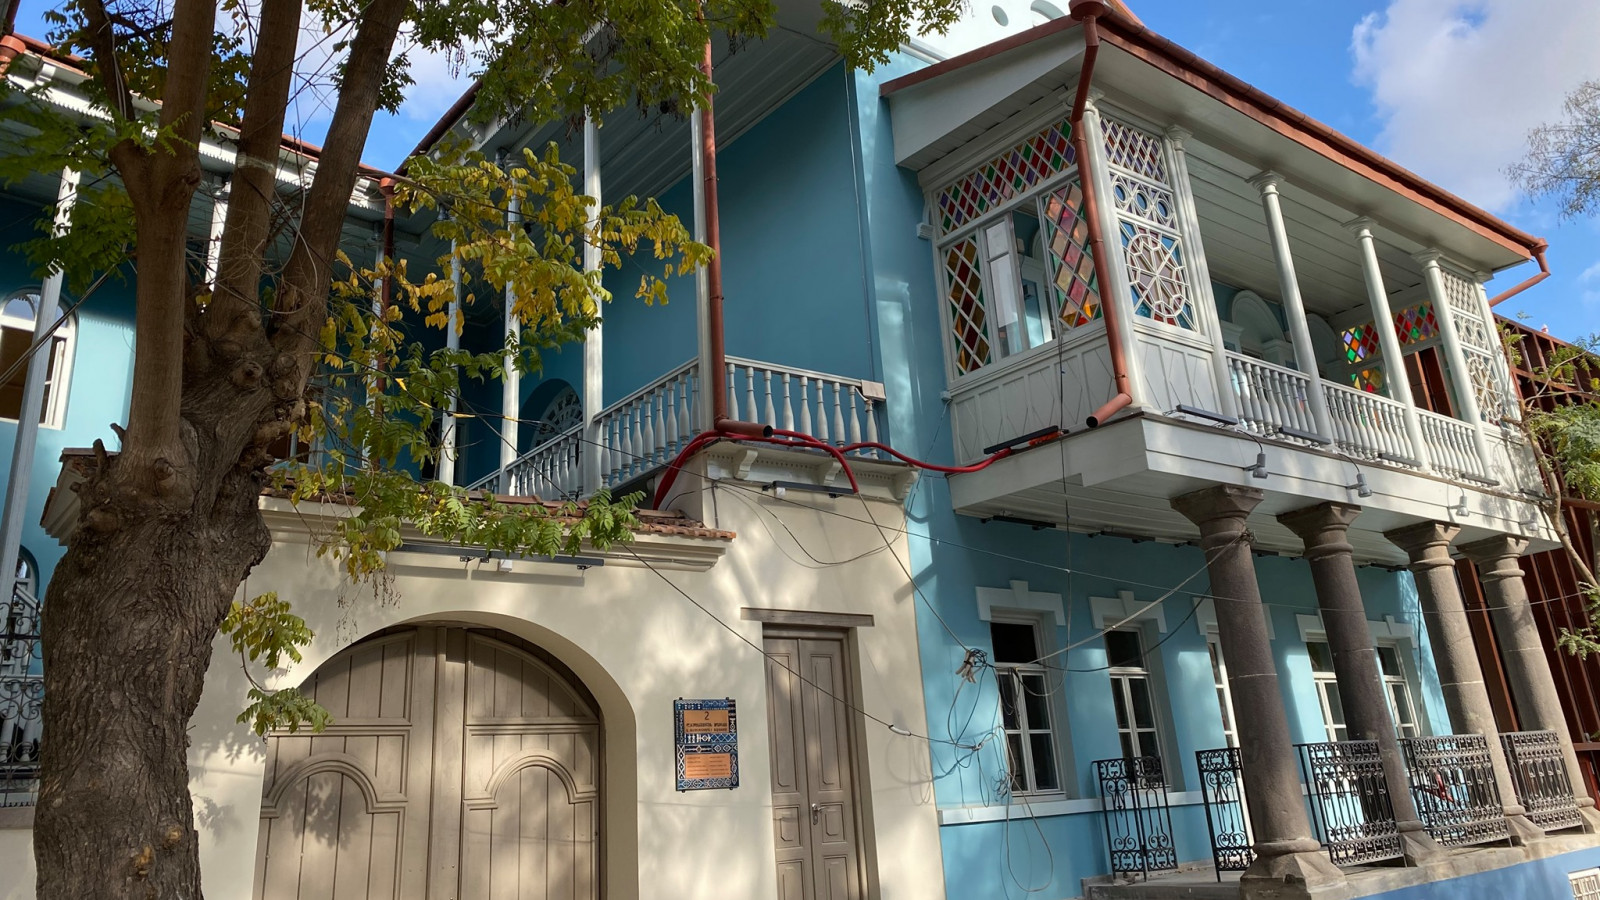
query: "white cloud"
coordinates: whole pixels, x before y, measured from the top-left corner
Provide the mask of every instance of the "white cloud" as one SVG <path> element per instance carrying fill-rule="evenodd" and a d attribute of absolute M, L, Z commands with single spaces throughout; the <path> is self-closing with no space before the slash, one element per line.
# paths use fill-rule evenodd
<path fill-rule="evenodd" d="M 1356 83 L 1369 89 L 1382 126 L 1377 149 L 1404 165 L 1487 208 L 1505 212 L 1517 201 L 1516 192 L 1502 172 L 1520 157 L 1528 130 L 1558 117 L 1564 96 L 1581 81 L 1600 77 L 1600 4 L 1589 0 L 1391 0 L 1385 11 L 1368 15 L 1354 30 L 1352 45 Z"/>

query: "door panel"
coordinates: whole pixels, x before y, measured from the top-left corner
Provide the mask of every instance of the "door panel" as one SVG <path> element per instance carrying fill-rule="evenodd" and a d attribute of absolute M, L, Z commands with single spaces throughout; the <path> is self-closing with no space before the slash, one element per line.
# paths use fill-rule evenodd
<path fill-rule="evenodd" d="M 861 896 L 848 706 L 837 699 L 849 696 L 842 639 L 767 638 L 769 721 L 773 775 L 774 832 L 780 897 L 804 900 L 858 900 Z"/>
<path fill-rule="evenodd" d="M 320 736 L 275 734 L 269 740 L 256 884 L 258 900 L 343 900 L 347 898 L 449 898 L 453 900 L 591 900 L 598 895 L 598 798 L 599 721 L 595 711 L 563 676 L 530 654 L 487 635 L 457 629 L 425 628 L 358 644 L 327 662 L 304 688 L 335 713 L 334 724 Z M 431 878 L 427 868 L 430 842 L 435 856 Z"/>

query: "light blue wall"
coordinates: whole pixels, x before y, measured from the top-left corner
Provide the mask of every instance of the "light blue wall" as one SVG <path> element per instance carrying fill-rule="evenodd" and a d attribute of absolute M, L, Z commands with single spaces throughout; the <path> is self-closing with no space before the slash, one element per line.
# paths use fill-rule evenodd
<path fill-rule="evenodd" d="M 42 589 L 65 549 L 45 533 L 39 523 L 49 492 L 58 480 L 62 449 L 90 447 L 95 439 L 102 439 L 114 451 L 119 445 L 108 424 L 125 422 L 133 356 L 133 284 L 131 274 L 125 279 L 109 278 L 76 312 L 76 340 L 70 364 L 64 428 L 40 428 L 31 474 L 22 543 L 40 565 Z M 13 247 L 37 236 L 34 225 L 44 213 L 39 205 L 0 194 L 0 297 L 26 287 L 38 287 L 42 281 Z M 0 471 L 9 472 L 15 441 L 16 424 L 0 419 Z M 64 308 L 79 301 L 76 295 L 64 289 L 61 301 Z"/>
<path fill-rule="evenodd" d="M 1451 880 L 1428 883 L 1372 896 L 1367 900 L 1502 900 L 1513 897 L 1523 900 L 1572 900 L 1574 894 L 1568 877 L 1570 873 L 1600 866 L 1600 848 L 1592 848 L 1559 855 Z"/>
<path fill-rule="evenodd" d="M 992 742 L 976 753 L 955 745 L 975 745 L 997 725 L 998 709 L 992 673 L 966 685 L 956 674 L 968 646 L 990 652 L 988 625 L 979 619 L 976 588 L 1006 588 L 1014 579 L 1064 598 L 1067 626 L 1053 628 L 1053 650 L 1083 641 L 1083 646 L 1051 662 L 1062 666 L 1054 710 L 1066 720 L 1062 734 L 1071 742 L 1069 796 L 1094 798 L 1093 760 L 1120 756 L 1104 648 L 1091 615 L 1090 599 L 1129 590 L 1140 606 L 1183 584 L 1162 606 L 1168 631 L 1145 627 L 1146 646 L 1165 690 L 1161 702 L 1168 743 L 1165 760 L 1176 790 L 1196 791 L 1195 751 L 1222 746 L 1224 741 L 1205 640 L 1191 613 L 1208 586 L 1199 549 L 1105 537 L 1094 537 L 955 516 L 944 477 L 924 472 L 908 502 L 912 573 L 919 593 L 918 621 L 937 802 L 941 808 L 1004 805 L 995 788 L 1004 770 L 1003 748 Z M 922 65 L 902 57 L 873 75 L 855 74 L 852 85 L 863 159 L 857 172 L 869 225 L 871 288 L 887 401 L 888 431 L 896 447 L 933 462 L 953 463 L 949 411 L 940 394 L 946 385 L 942 327 L 930 243 L 914 235 L 925 201 L 914 174 L 894 166 L 888 107 L 879 97 L 879 84 Z M 1041 896 L 1077 896 L 1082 879 L 1107 872 L 1104 821 L 1098 812 L 1030 817 L 1027 808 L 1013 802 L 1009 821 L 945 825 L 941 831 L 949 896 L 1019 896 L 1023 888 L 1042 891 Z M 1295 741 L 1325 740 L 1320 708 L 1296 617 L 1317 610 L 1309 568 L 1303 560 L 1266 557 L 1256 560 L 1263 597 L 1276 630 L 1274 647 L 1284 701 Z M 1408 662 L 1420 676 L 1419 715 L 1436 732 L 1448 731 L 1410 576 L 1366 567 L 1359 574 L 1369 617 L 1415 624 L 1420 635 Z M 1190 803 L 1172 808 L 1179 859 L 1210 859 L 1203 807 Z"/>

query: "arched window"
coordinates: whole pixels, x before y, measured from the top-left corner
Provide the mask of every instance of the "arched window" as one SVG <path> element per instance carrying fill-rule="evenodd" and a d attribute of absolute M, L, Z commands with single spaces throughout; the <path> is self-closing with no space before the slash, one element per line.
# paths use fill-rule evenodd
<path fill-rule="evenodd" d="M 38 598 L 38 568 L 33 556 L 26 548 L 20 548 L 19 552 L 16 576 L 16 584 L 27 592 L 30 597 Z"/>
<path fill-rule="evenodd" d="M 1061 18 L 1064 14 L 1060 8 L 1049 0 L 1034 0 L 1030 7 L 1030 11 L 1034 14 L 1034 24 L 1041 24 Z"/>
<path fill-rule="evenodd" d="M 39 288 L 26 288 L 9 294 L 0 305 L 0 375 L 7 375 L 0 383 L 0 419 L 17 420 L 21 414 L 27 365 L 24 359 L 32 343 L 40 297 Z M 45 377 L 44 401 L 41 408 L 40 425 L 57 429 L 64 424 L 68 381 L 75 328 L 71 316 L 63 316 L 52 335 L 48 348 L 40 351 L 48 353 Z"/>

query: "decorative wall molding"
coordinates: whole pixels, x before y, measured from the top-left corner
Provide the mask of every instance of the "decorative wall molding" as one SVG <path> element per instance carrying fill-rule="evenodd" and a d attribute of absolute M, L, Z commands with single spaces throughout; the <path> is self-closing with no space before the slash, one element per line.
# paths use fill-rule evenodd
<path fill-rule="evenodd" d="M 998 608 L 1005 610 L 1029 610 L 1052 614 L 1056 627 L 1066 627 L 1065 611 L 1061 595 L 1052 593 L 1031 591 L 1026 581 L 1012 580 L 1009 588 L 994 588 L 980 587 L 976 589 L 978 611 L 980 620 L 987 622 L 993 621 L 993 609 Z"/>
<path fill-rule="evenodd" d="M 1415 644 L 1415 627 L 1407 623 L 1399 622 L 1392 616 L 1386 616 L 1381 620 L 1368 620 L 1369 631 L 1374 642 L 1389 641 L 1404 641 Z M 1311 641 L 1325 641 L 1327 637 L 1326 627 L 1320 613 L 1312 615 L 1300 614 L 1295 617 L 1302 642 Z"/>
<path fill-rule="evenodd" d="M 1127 620 L 1127 624 L 1143 622 L 1154 622 L 1159 632 L 1164 634 L 1168 631 L 1164 610 L 1164 602 L 1147 607 L 1150 601 L 1137 601 L 1132 591 L 1119 590 L 1116 597 L 1090 597 L 1090 604 L 1094 625 L 1097 630 L 1105 630 Z"/>

